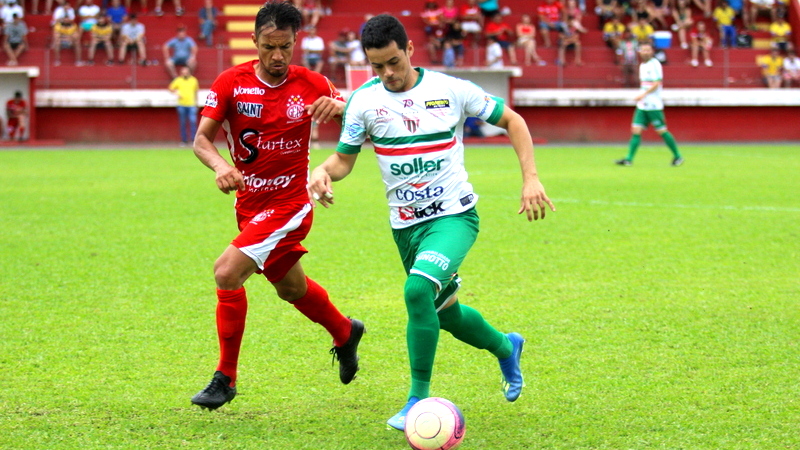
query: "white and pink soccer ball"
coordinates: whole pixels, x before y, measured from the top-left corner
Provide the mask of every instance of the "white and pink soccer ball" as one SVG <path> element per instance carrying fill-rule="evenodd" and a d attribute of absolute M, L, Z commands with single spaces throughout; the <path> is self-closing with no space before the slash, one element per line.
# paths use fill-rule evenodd
<path fill-rule="evenodd" d="M 419 401 L 407 413 L 405 421 L 405 437 L 413 450 L 448 450 L 457 448 L 461 443 L 465 434 L 465 421 L 462 413 L 458 407 L 447 399 L 436 397 L 431 397 Z"/>

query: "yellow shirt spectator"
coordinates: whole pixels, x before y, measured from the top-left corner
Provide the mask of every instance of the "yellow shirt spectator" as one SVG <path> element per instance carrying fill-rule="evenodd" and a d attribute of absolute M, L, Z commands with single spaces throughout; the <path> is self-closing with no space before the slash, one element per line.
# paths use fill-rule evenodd
<path fill-rule="evenodd" d="M 721 26 L 730 26 L 735 18 L 736 14 L 735 10 L 729 6 L 723 7 L 716 7 L 713 13 L 713 17 L 717 23 Z"/>
<path fill-rule="evenodd" d="M 771 24 L 769 30 L 773 38 L 773 42 L 786 42 L 791 34 L 791 26 L 787 22 L 783 20 L 779 20 Z"/>
<path fill-rule="evenodd" d="M 609 35 L 615 35 L 620 36 L 624 33 L 625 29 L 625 25 L 621 23 L 615 23 L 611 21 L 606 22 L 603 28 L 603 34 L 608 36 Z"/>
<path fill-rule="evenodd" d="M 113 29 L 110 23 L 102 25 L 100 23 L 96 23 L 92 26 L 91 31 L 92 35 L 96 37 L 99 40 L 103 40 L 107 36 L 111 36 Z"/>
<path fill-rule="evenodd" d="M 78 25 L 73 22 L 68 23 L 70 24 L 65 24 L 61 22 L 57 22 L 53 28 L 55 33 L 60 37 L 65 37 L 63 38 L 71 37 L 77 33 L 78 29 Z"/>
<path fill-rule="evenodd" d="M 174 79 L 169 86 L 169 90 L 178 94 L 178 106 L 196 106 L 197 100 L 197 93 L 199 89 L 199 83 L 196 77 L 189 75 L 188 77 L 180 76 Z"/>
<path fill-rule="evenodd" d="M 780 75 L 783 62 L 783 58 L 778 55 L 770 54 L 772 55 L 763 55 L 758 57 L 757 61 L 762 70 L 762 75 L 766 77 L 774 77 Z"/>
<path fill-rule="evenodd" d="M 631 27 L 631 32 L 636 38 L 640 43 L 647 42 L 651 42 L 651 37 L 655 31 L 652 25 L 648 24 L 643 24 L 638 23 Z"/>

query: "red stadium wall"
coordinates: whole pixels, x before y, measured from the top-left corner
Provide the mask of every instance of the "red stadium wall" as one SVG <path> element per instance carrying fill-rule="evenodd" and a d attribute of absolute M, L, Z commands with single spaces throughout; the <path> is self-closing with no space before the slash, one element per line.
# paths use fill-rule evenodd
<path fill-rule="evenodd" d="M 37 108 L 37 138 L 41 140 L 56 139 L 72 143 L 179 142 L 177 114 L 173 108 Z M 665 109 L 668 126 L 679 141 L 715 142 L 738 141 L 800 141 L 800 108 L 775 106 L 755 107 L 675 107 Z M 552 142 L 622 142 L 629 138 L 633 107 L 519 107 L 515 109 L 526 119 L 534 137 Z M 338 141 L 338 125 L 328 124 L 320 127 L 322 141 Z M 659 139 L 651 130 L 645 133 L 645 139 Z"/>

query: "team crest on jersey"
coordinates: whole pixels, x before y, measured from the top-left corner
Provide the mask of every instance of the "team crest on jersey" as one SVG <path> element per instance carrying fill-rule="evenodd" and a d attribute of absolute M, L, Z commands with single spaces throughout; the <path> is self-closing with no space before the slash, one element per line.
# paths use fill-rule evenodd
<path fill-rule="evenodd" d="M 251 223 L 255 224 L 260 222 L 268 218 L 272 215 L 274 211 L 273 209 L 271 209 L 263 211 L 254 217 L 251 221 Z"/>
<path fill-rule="evenodd" d="M 297 120 L 303 117 L 305 113 L 305 104 L 303 99 L 298 95 L 291 95 L 287 102 L 287 108 L 286 112 L 287 116 L 290 120 Z"/>
<path fill-rule="evenodd" d="M 405 126 L 409 132 L 413 134 L 418 130 L 420 121 L 418 117 L 414 116 L 403 114 L 403 121 Z"/>
<path fill-rule="evenodd" d="M 212 108 L 216 108 L 218 104 L 218 99 L 217 95 L 214 91 L 210 91 L 207 97 L 205 102 L 205 106 Z"/>

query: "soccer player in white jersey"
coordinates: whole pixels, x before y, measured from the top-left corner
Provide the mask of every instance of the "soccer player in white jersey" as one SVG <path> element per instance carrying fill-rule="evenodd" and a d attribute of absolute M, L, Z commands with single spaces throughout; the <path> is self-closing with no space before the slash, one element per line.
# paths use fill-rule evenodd
<path fill-rule="evenodd" d="M 625 158 L 615 161 L 616 165 L 630 166 L 641 142 L 641 134 L 644 129 L 651 125 L 664 141 L 673 154 L 672 166 L 680 166 L 684 161 L 678 149 L 677 144 L 672 134 L 668 131 L 663 112 L 664 106 L 661 95 L 663 80 L 663 71 L 661 63 L 654 56 L 654 51 L 651 44 L 640 44 L 639 53 L 642 62 L 639 68 L 640 90 L 635 99 L 637 103 L 631 127 L 632 136 L 629 142 L 629 149 L 628 154 Z"/>
<path fill-rule="evenodd" d="M 362 43 L 369 62 L 378 75 L 352 94 L 345 110 L 342 134 L 336 152 L 312 172 L 308 188 L 312 196 L 326 208 L 334 203 L 332 182 L 341 180 L 351 172 L 363 143 L 368 138 L 372 141 L 385 185 L 394 237 L 407 275 L 403 293 L 408 314 L 407 341 L 411 373 L 411 384 L 405 406 L 386 423 L 402 431 L 406 413 L 419 400 L 430 396 L 430 382 L 440 328 L 448 331 L 456 338 L 474 347 L 487 350 L 498 358 L 503 378 L 503 389 L 506 399 L 513 402 L 519 397 L 523 384 L 520 361 L 524 340 L 519 333 L 501 334 L 474 309 L 460 303 L 456 295 L 460 282 L 457 271 L 477 236 L 479 221 L 475 206 L 479 198 L 468 181 L 464 165 L 463 124 L 468 115 L 507 129 L 522 170 L 522 190 L 519 214 L 525 213 L 529 221 L 544 218 L 546 208 L 556 211 L 539 180 L 534 160 L 532 140 L 526 122 L 498 98 L 490 96 L 473 83 L 410 65 L 414 47 L 401 23 L 394 17 L 384 14 L 368 20 L 363 29 Z"/>

